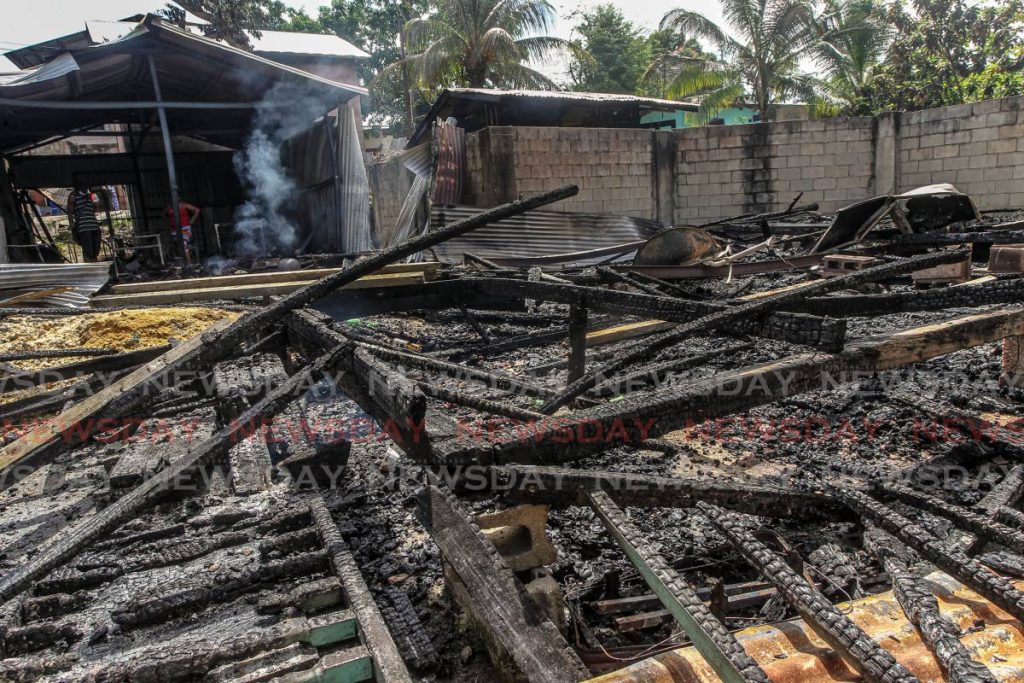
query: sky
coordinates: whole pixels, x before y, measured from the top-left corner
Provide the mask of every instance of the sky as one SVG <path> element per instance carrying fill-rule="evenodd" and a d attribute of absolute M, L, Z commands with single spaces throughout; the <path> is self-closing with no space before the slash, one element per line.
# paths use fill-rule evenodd
<path fill-rule="evenodd" d="M 41 41 L 83 30 L 85 21 L 89 19 L 114 20 L 161 8 L 166 4 L 163 0 L 0 0 L 3 10 L 3 20 L 0 24 L 0 53 Z M 594 6 L 606 1 L 621 8 L 625 16 L 642 28 L 649 30 L 656 29 L 661 18 L 668 10 L 680 7 L 700 11 L 716 22 L 722 21 L 718 2 L 703 0 L 551 0 L 559 15 L 554 34 L 565 39 L 571 37 L 573 21 L 570 16 L 575 10 Z M 285 4 L 315 16 L 317 8 L 323 3 L 318 0 L 285 0 Z M 0 72 L 13 70 L 13 64 L 0 56 Z M 556 65 L 541 70 L 551 72 L 560 70 Z M 557 73 L 548 74 L 557 77 Z"/>

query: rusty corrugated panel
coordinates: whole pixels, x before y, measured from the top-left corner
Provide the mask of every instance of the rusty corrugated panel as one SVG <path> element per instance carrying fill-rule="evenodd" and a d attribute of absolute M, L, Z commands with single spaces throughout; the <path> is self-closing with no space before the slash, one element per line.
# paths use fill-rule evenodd
<path fill-rule="evenodd" d="M 486 258 L 529 258 L 548 255 L 599 250 L 626 243 L 645 240 L 663 228 L 657 221 L 616 215 L 542 211 L 532 211 L 527 214 L 496 222 L 465 235 L 438 245 L 435 250 L 441 260 L 448 262 L 460 262 L 465 251 Z M 431 227 L 437 227 L 467 218 L 479 212 L 480 208 L 464 206 L 434 206 L 431 212 Z M 586 257 L 574 262 L 583 265 L 608 260 L 606 253 L 600 256 Z"/>
<path fill-rule="evenodd" d="M 961 639 L 974 659 L 985 664 L 1001 682 L 1024 682 L 1024 625 L 976 593 L 941 571 L 925 577 L 925 581 L 936 597 L 942 613 L 966 632 Z M 761 666 L 772 681 L 792 683 L 845 682 L 860 680 L 859 676 L 800 619 L 742 630 L 736 634 L 739 641 Z M 945 681 L 937 662 L 903 612 L 890 591 L 839 606 L 845 611 L 849 610 L 849 617 L 921 681 Z M 593 679 L 588 683 L 712 683 L 719 680 L 693 647 L 685 647 L 659 654 L 617 671 Z"/>
<path fill-rule="evenodd" d="M 432 141 L 436 162 L 431 200 L 432 204 L 449 205 L 457 204 L 461 200 L 465 162 L 465 131 L 457 126 L 446 122 L 436 122 Z"/>

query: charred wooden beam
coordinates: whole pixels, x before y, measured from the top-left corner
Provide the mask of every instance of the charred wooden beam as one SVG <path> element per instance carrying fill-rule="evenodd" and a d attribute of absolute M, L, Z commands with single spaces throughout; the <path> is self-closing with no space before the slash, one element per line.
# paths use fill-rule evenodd
<path fill-rule="evenodd" d="M 809 627 L 842 655 L 865 680 L 877 683 L 913 682 L 918 680 L 885 650 L 872 640 L 870 636 L 828 601 L 825 597 L 745 528 L 738 515 L 705 503 L 697 503 L 697 508 L 732 545 L 736 551 L 754 567 L 763 577 L 774 585 L 789 605 L 799 613 Z"/>
<path fill-rule="evenodd" d="M 334 572 L 340 581 L 348 604 L 352 610 L 359 625 L 359 636 L 372 658 L 372 665 L 376 680 L 400 683 L 412 681 L 409 673 L 401 657 L 352 555 L 321 496 L 315 495 L 309 497 L 309 510 L 322 546 L 326 549 Z"/>
<path fill-rule="evenodd" d="M 988 571 L 977 561 L 957 551 L 950 551 L 943 542 L 906 518 L 861 492 L 829 485 L 826 490 L 861 516 L 900 540 L 924 558 L 1019 619 L 1024 619 L 1024 594 L 1005 579 Z"/>
<path fill-rule="evenodd" d="M 1000 508 L 1011 508 L 1020 502 L 1024 496 L 1024 465 L 1017 465 L 1010 470 L 1000 481 L 977 505 L 991 516 L 996 516 Z"/>
<path fill-rule="evenodd" d="M 94 358 L 45 369 L 0 377 L 0 394 L 32 388 L 44 384 L 80 377 L 98 372 L 118 371 L 127 368 L 133 368 L 153 360 L 169 351 L 171 346 L 162 346 L 108 355 L 104 355 Z"/>
<path fill-rule="evenodd" d="M 920 578 L 909 570 L 903 556 L 901 545 L 891 536 L 872 526 L 864 534 L 865 547 L 879 560 L 892 582 L 894 595 L 910 622 L 919 630 L 922 639 L 938 661 L 943 671 L 951 680 L 966 683 L 995 683 L 996 679 L 988 668 L 971 658 L 970 653 L 960 640 L 962 633 L 958 626 L 941 614 L 937 600 L 924 585 Z"/>
<path fill-rule="evenodd" d="M 567 381 L 571 383 L 583 375 L 585 371 L 586 359 L 586 346 L 588 311 L 586 300 L 570 304 L 569 321 L 569 341 L 568 376 Z"/>
<path fill-rule="evenodd" d="M 785 306 L 786 310 L 837 317 L 882 315 L 901 312 L 920 311 L 935 311 L 953 308 L 1017 303 L 1024 298 L 1024 278 L 1013 278 L 953 287 L 892 293 L 821 297 L 813 297 Z"/>
<path fill-rule="evenodd" d="M 335 367 L 354 351 L 350 345 L 343 345 L 322 356 L 270 392 L 237 420 L 219 430 L 212 436 L 103 510 L 61 530 L 47 546 L 26 563 L 0 578 L 0 602 L 6 602 L 18 594 L 41 576 L 62 564 L 104 533 L 108 533 L 128 519 L 154 503 L 163 495 L 174 488 L 175 483 L 192 475 L 200 464 L 226 454 L 233 440 L 275 414 L 316 382 L 322 375 Z"/>
<path fill-rule="evenodd" d="M 711 352 L 678 358 L 656 363 L 647 364 L 643 369 L 635 373 L 623 375 L 596 386 L 591 392 L 597 396 L 608 397 L 627 394 L 636 391 L 643 390 L 651 386 L 657 386 L 669 373 L 682 371 L 699 366 L 711 359 L 720 358 L 729 354 L 753 348 L 753 343 L 743 342 L 735 344 L 726 345 Z"/>
<path fill-rule="evenodd" d="M 850 510 L 825 494 L 778 486 L 773 482 L 743 481 L 738 478 L 687 479 L 604 471 L 518 465 L 488 468 L 484 473 L 474 468 L 442 468 L 439 472 L 458 489 L 467 493 L 500 492 L 512 501 L 562 506 L 579 502 L 580 494 L 604 492 L 619 504 L 640 507 L 692 508 L 697 501 L 705 501 L 749 514 L 771 517 L 807 520 L 855 520 Z"/>
<path fill-rule="evenodd" d="M 598 266 L 597 271 L 608 283 L 620 283 L 625 284 L 647 294 L 658 296 L 663 296 L 662 292 L 655 288 L 634 278 L 632 274 L 628 275 L 614 270 L 606 266 Z"/>
<path fill-rule="evenodd" d="M 739 321 L 768 313 L 792 302 L 801 300 L 811 295 L 822 294 L 928 267 L 962 260 L 964 255 L 961 251 L 949 251 L 912 257 L 853 272 L 843 276 L 824 280 L 804 288 L 784 292 L 706 315 L 648 340 L 646 344 L 623 354 L 617 359 L 594 372 L 574 382 L 556 397 L 547 401 L 539 410 L 550 415 L 560 407 L 594 386 L 601 377 L 608 377 L 633 363 L 647 359 L 660 350 L 676 344 L 690 337 L 735 325 Z"/>
<path fill-rule="evenodd" d="M 495 401 L 463 391 L 444 387 L 419 381 L 417 385 L 427 396 L 458 405 L 464 406 L 495 415 L 500 415 L 523 421 L 537 420 L 545 418 L 543 414 L 511 405 L 507 402 Z"/>
<path fill-rule="evenodd" d="M 463 604 L 487 633 L 485 639 L 494 661 L 511 663 L 510 677 L 518 675 L 524 680 L 539 683 L 580 681 L 590 677 L 588 671 L 555 627 L 526 593 L 525 589 L 510 570 L 493 545 L 484 538 L 478 527 L 461 508 L 455 498 L 434 485 L 427 485 L 419 496 L 419 517 L 432 536 L 457 583 L 449 584 L 457 594 L 462 593 L 467 598 Z"/>
<path fill-rule="evenodd" d="M 82 357 L 109 356 L 117 353 L 116 349 L 106 348 L 94 348 L 82 347 L 70 349 L 52 349 L 30 350 L 0 353 L 0 362 L 6 362 L 26 360 L 35 360 L 47 358 Z"/>
<path fill-rule="evenodd" d="M 642 533 L 634 527 L 606 493 L 600 492 L 588 493 L 589 504 L 613 538 L 685 632 L 691 641 L 718 676 L 725 682 L 758 681 L 768 683 L 766 674 L 735 638 L 703 603 L 686 579 L 674 570 L 657 551 L 646 542 Z"/>
<path fill-rule="evenodd" d="M 567 304 L 585 302 L 591 310 L 608 314 L 633 316 L 640 315 L 671 322 L 688 323 L 709 315 L 731 311 L 736 308 L 726 304 L 675 298 L 663 295 L 655 296 L 645 293 L 626 292 L 597 287 L 529 281 L 506 278 L 477 278 L 462 281 L 485 293 L 510 295 Z M 845 321 L 773 310 L 764 316 L 739 317 L 731 321 L 723 333 L 739 335 L 754 335 L 831 350 L 840 349 L 845 339 Z"/>
<path fill-rule="evenodd" d="M 469 310 L 464 303 L 459 302 L 458 306 L 463 316 L 471 326 L 486 346 L 487 345 L 491 344 L 491 337 L 487 331 Z"/>
<path fill-rule="evenodd" d="M 1024 334 L 1024 310 L 1010 309 L 972 315 L 853 342 L 840 354 L 809 353 L 699 379 L 688 385 L 630 395 L 620 401 L 539 422 L 524 431 L 520 426 L 500 430 L 484 442 L 456 438 L 434 452 L 441 464 L 506 464 L 512 462 L 546 464 L 563 462 L 621 444 L 637 445 L 651 437 L 657 437 L 679 427 L 750 409 L 789 396 L 852 381 L 863 371 L 880 372 L 1011 336 Z"/>
<path fill-rule="evenodd" d="M 897 500 L 914 507 L 949 520 L 958 528 L 971 533 L 985 540 L 1003 545 L 1019 553 L 1024 553 L 1024 533 L 996 522 L 990 516 L 977 513 L 957 505 L 922 494 L 902 486 L 893 484 L 880 484 L 876 490 L 884 497 Z"/>
<path fill-rule="evenodd" d="M 521 381 L 510 375 L 462 365 L 419 354 L 394 349 L 381 345 L 371 344 L 361 340 L 352 340 L 355 345 L 370 352 L 375 356 L 404 366 L 437 372 L 456 379 L 481 383 L 494 389 L 519 393 L 523 395 L 544 398 L 554 395 L 554 391 L 545 387 Z M 345 331 L 336 330 L 324 321 L 308 311 L 299 311 L 288 318 L 289 331 L 316 349 L 327 349 L 341 340 L 350 341 Z"/>

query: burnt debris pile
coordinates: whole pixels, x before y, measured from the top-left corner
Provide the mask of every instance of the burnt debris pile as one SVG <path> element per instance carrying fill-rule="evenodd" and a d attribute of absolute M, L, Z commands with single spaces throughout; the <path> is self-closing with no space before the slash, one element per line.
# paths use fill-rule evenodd
<path fill-rule="evenodd" d="M 228 276 L 218 282 L 116 289 L 93 303 L 106 309 L 210 300 L 232 312 L 191 337 L 138 348 L 106 346 L 4 351 L 0 373 L 4 442 L 0 455 L 0 679 L 15 681 L 331 681 L 478 680 L 557 681 L 1006 680 L 1024 672 L 1024 446 L 1019 438 L 1024 329 L 1024 225 L 1011 213 L 979 215 L 968 198 L 948 190 L 878 198 L 825 218 L 811 204 L 669 231 L 606 253 L 496 259 L 465 254 L 460 263 L 405 262 L 447 241 L 575 194 L 572 186 L 491 209 L 328 270 Z M 98 313 L 8 307 L 0 323 Z"/>

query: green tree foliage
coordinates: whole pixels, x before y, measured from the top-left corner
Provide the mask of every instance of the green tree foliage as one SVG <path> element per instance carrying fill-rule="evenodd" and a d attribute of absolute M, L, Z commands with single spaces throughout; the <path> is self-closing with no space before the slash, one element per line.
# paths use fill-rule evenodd
<path fill-rule="evenodd" d="M 835 104 L 837 109 L 849 114 L 867 114 L 866 96 L 879 74 L 885 50 L 891 42 L 893 33 L 885 15 L 886 9 L 879 0 L 825 0 L 820 14 L 815 18 L 813 29 L 818 39 L 812 46 L 815 62 L 823 73 L 825 90 L 829 101 Z"/>
<path fill-rule="evenodd" d="M 409 67 L 425 99 L 430 99 L 443 88 L 451 86 L 550 89 L 556 87 L 554 81 L 526 64 L 548 60 L 559 54 L 571 53 L 573 46 L 566 41 L 545 34 L 553 27 L 555 16 L 554 8 L 545 0 L 437 0 L 430 12 L 407 23 L 405 31 L 409 48 L 409 56 L 390 64 L 380 76 L 389 77 L 402 68 Z"/>
<path fill-rule="evenodd" d="M 670 72 L 668 94 L 675 99 L 699 98 L 701 119 L 708 119 L 719 109 L 744 96 L 751 97 L 763 120 L 770 120 L 771 104 L 796 98 L 806 101 L 821 97 L 821 81 L 800 71 L 799 62 L 817 40 L 812 30 L 813 12 L 810 3 L 803 0 L 722 0 L 722 7 L 728 30 L 719 26 L 698 12 L 679 9 L 671 11 L 662 19 L 661 27 L 703 40 L 712 46 L 718 58 L 694 57 L 673 52 L 654 62 L 647 73 Z"/>
<path fill-rule="evenodd" d="M 637 91 L 638 84 L 650 60 L 650 47 L 646 36 L 612 4 L 602 4 L 592 9 L 576 11 L 573 16 L 578 20 L 574 30 L 580 36 L 575 43 L 590 56 L 572 60 L 569 69 L 573 89 L 579 91 L 632 94 Z"/>
<path fill-rule="evenodd" d="M 205 35 L 213 39 L 222 40 L 233 46 L 243 49 L 251 49 L 251 36 L 259 38 L 259 28 L 270 28 L 281 20 L 281 14 L 286 10 L 282 3 L 269 0 L 175 0 L 175 4 L 168 4 L 162 14 L 172 22 L 183 24 L 186 11 L 207 22 L 200 28 Z"/>
<path fill-rule="evenodd" d="M 1024 7 L 1021 0 L 1000 0 L 995 4 L 978 4 L 964 0 L 913 0 L 913 13 L 897 2 L 889 6 L 885 21 L 894 29 L 894 39 L 886 53 L 885 63 L 862 99 L 861 107 L 871 110 L 910 110 L 928 108 L 1024 93 Z"/>

